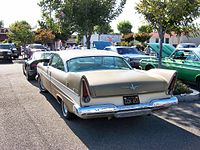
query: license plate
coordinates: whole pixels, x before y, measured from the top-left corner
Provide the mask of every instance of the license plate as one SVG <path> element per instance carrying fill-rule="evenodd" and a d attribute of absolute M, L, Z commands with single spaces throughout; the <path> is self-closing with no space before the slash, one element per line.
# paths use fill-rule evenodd
<path fill-rule="evenodd" d="M 4 58 L 4 56 L 0 56 L 0 58 Z"/>
<path fill-rule="evenodd" d="M 137 95 L 135 96 L 123 96 L 124 105 L 128 105 L 139 104 L 140 103 L 139 98 Z"/>

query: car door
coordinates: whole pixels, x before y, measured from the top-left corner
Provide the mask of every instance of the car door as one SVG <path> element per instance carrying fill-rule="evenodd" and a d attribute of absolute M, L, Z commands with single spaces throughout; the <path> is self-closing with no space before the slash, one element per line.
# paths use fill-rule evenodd
<path fill-rule="evenodd" d="M 178 78 L 182 79 L 183 77 L 183 73 L 182 75 L 183 70 L 182 70 L 184 59 L 185 59 L 184 56 L 181 55 L 185 53 L 181 50 L 182 51 L 178 51 L 180 50 L 176 51 L 168 58 L 163 59 L 162 63 L 163 67 L 161 68 L 167 69 L 176 70 L 178 74 Z"/>
<path fill-rule="evenodd" d="M 48 74 L 50 78 L 50 83 L 49 88 L 50 86 L 50 90 L 49 90 L 51 94 L 52 94 L 55 98 L 58 93 L 61 93 L 62 90 L 65 85 L 64 86 L 65 82 L 65 79 L 64 81 L 65 76 L 66 72 L 65 74 L 65 69 L 64 64 L 62 59 L 58 54 L 54 54 L 54 56 L 52 58 L 50 65 L 49 64 Z"/>
<path fill-rule="evenodd" d="M 200 64 L 200 60 L 196 54 L 192 51 L 190 51 L 187 56 L 185 60 L 184 62 L 183 60 L 182 69 L 182 79 L 185 80 L 192 82 L 195 82 L 196 78 L 196 75 L 199 74 L 200 74 L 200 67 L 199 69 Z"/>

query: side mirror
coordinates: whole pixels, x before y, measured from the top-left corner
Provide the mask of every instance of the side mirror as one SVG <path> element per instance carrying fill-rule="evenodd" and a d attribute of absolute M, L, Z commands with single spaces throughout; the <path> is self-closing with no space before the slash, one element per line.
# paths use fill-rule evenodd
<path fill-rule="evenodd" d="M 43 62 L 44 67 L 45 66 L 48 66 L 49 64 L 50 59 L 43 59 L 44 64 Z"/>

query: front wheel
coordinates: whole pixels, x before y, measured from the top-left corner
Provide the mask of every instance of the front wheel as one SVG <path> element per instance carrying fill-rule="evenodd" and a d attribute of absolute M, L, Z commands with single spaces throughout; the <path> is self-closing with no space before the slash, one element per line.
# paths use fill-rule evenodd
<path fill-rule="evenodd" d="M 43 84 L 42 80 L 41 80 L 40 76 L 38 76 L 38 80 L 39 88 L 41 92 L 46 92 L 47 91 Z"/>
<path fill-rule="evenodd" d="M 68 111 L 68 108 L 66 104 L 64 104 L 66 103 L 62 101 L 61 104 L 61 108 L 64 119 L 65 118 L 69 120 L 73 118 L 74 115 Z"/>

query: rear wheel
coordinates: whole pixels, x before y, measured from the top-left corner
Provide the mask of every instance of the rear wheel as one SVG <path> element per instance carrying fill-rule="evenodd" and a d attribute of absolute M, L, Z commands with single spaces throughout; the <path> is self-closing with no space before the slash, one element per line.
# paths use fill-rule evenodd
<path fill-rule="evenodd" d="M 26 69 L 26 77 L 28 81 L 35 79 L 34 78 L 34 77 L 29 75 L 28 69 Z"/>
<path fill-rule="evenodd" d="M 67 105 L 66 106 L 65 102 L 61 101 L 61 108 L 64 119 L 65 118 L 69 120 L 73 118 L 75 116 L 73 114 L 69 112 Z"/>
<path fill-rule="evenodd" d="M 39 88 L 41 92 L 46 92 L 47 91 L 43 84 L 42 80 L 41 80 L 40 76 L 38 76 L 38 80 Z"/>

